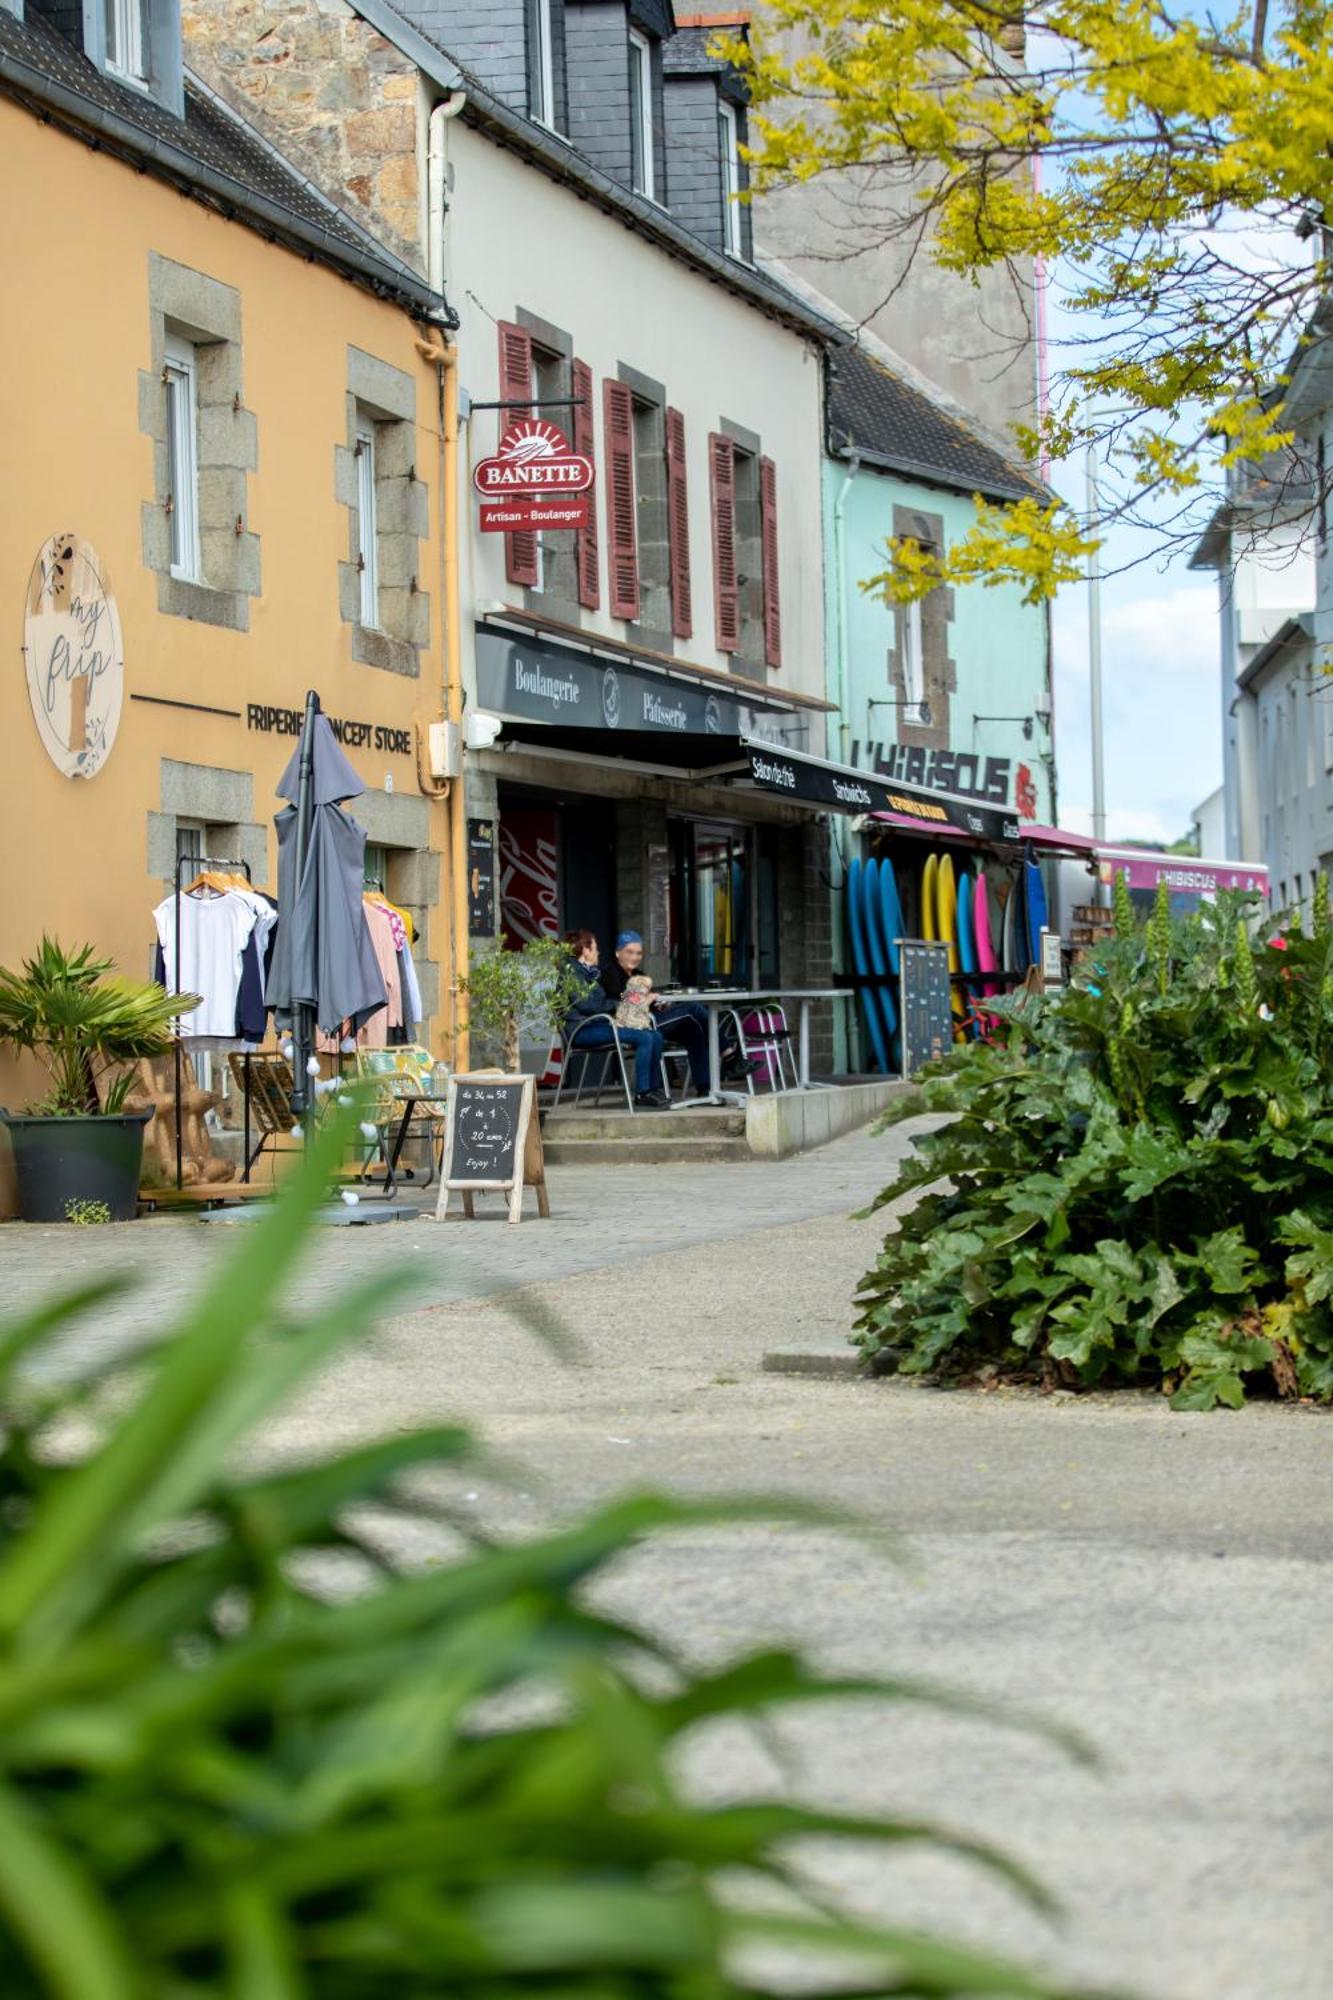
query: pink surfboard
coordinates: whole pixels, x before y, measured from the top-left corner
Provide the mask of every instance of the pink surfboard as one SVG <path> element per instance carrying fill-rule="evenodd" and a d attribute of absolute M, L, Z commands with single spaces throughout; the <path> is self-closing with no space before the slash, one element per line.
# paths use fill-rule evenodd
<path fill-rule="evenodd" d="M 973 923 L 975 950 L 978 970 L 983 973 L 998 971 L 999 963 L 991 937 L 990 896 L 984 869 L 978 867 L 973 887 Z M 983 995 L 992 996 L 1002 989 L 997 981 L 984 981 L 981 988 Z"/>

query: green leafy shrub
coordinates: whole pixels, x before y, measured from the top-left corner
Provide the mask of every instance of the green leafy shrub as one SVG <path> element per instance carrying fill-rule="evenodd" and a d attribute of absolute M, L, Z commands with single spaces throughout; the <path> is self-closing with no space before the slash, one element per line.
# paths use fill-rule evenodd
<path fill-rule="evenodd" d="M 111 960 L 97 958 L 88 944 L 70 952 L 45 936 L 36 954 L 23 962 L 19 973 L 0 968 L 0 1046 L 35 1055 L 46 1067 L 52 1084 L 48 1097 L 29 1108 L 34 1115 L 75 1116 L 98 1112 L 101 1082 L 104 1112 L 117 1115 L 123 1108 L 134 1074 L 122 1066 L 170 1050 L 175 1019 L 200 1005 L 199 995 L 168 995 L 157 984 L 133 982 L 114 975 Z"/>
<path fill-rule="evenodd" d="M 738 1969 L 737 1951 L 764 1942 L 837 1961 L 841 1995 L 1052 1995 L 1062 1990 L 962 1947 L 843 1921 L 801 1890 L 799 1842 L 810 1836 L 889 1843 L 941 1841 L 1037 1895 L 1000 1856 L 930 1828 L 751 1798 L 700 1808 L 681 1791 L 678 1749 L 697 1729 L 833 1696 L 943 1700 L 912 1682 L 839 1682 L 776 1650 L 703 1673 L 589 1604 L 585 1588 L 644 1536 L 745 1511 L 647 1498 L 622 1500 L 546 1538 L 499 1546 L 461 1530 L 457 1555 L 405 1574 L 388 1557 L 395 1519 L 435 1513 L 395 1485 L 404 1471 L 463 1464 L 474 1450 L 463 1432 L 440 1427 L 267 1473 L 236 1464 L 257 1425 L 385 1301 L 382 1279 L 305 1320 L 283 1313 L 283 1286 L 345 1143 L 355 1111 L 328 1119 L 304 1167 L 180 1326 L 141 1365 L 136 1397 L 101 1397 L 96 1363 L 79 1380 L 67 1352 L 56 1389 L 18 1367 L 107 1295 L 107 1287 L 56 1303 L 0 1338 L 0 1993 L 10 2000 L 396 2000 L 438 1994 L 461 2000 L 758 2000 L 778 1987 Z M 738 1871 L 792 1889 L 785 1913 L 766 1915 L 722 1890 Z M 357 1590 L 316 1587 L 331 1554 L 361 1561 Z"/>
<path fill-rule="evenodd" d="M 1180 1409 L 1241 1404 L 1248 1389 L 1333 1399 L 1333 956 L 1326 910 L 1308 938 L 1294 924 L 1270 941 L 1250 937 L 1239 898 L 1229 898 L 1173 923 L 1161 898 L 1145 930 L 1100 942 L 1082 982 L 1056 998 L 1003 1002 L 1003 1042 L 959 1048 L 925 1084 L 928 1106 L 957 1114 L 946 1126 L 916 1139 L 917 1153 L 875 1206 L 916 1193 L 860 1288 L 856 1339 L 874 1367 L 957 1378 L 984 1364 L 1056 1384 L 1166 1387 Z"/>

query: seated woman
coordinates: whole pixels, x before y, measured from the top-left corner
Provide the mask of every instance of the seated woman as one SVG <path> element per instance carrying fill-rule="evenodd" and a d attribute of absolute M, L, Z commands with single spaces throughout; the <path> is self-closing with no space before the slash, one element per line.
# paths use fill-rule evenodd
<path fill-rule="evenodd" d="M 616 1037 L 633 1051 L 635 1066 L 633 1100 L 636 1108 L 654 1109 L 667 1108 L 668 1100 L 660 1088 L 663 1036 L 655 1029 L 614 1028 L 609 1017 L 615 1005 L 601 983 L 599 944 L 593 932 L 582 929 L 566 932 L 564 941 L 572 955 L 581 990 L 566 1015 L 562 1029 L 566 1051 L 612 1047 Z"/>
<path fill-rule="evenodd" d="M 710 1088 L 708 1057 L 708 1011 L 701 1003 L 676 1000 L 669 995 L 655 993 L 649 997 L 656 1028 L 668 1045 L 682 1047 L 688 1056 L 691 1080 L 697 1096 L 708 1096 Z M 612 1007 L 621 999 L 628 979 L 641 971 L 644 955 L 642 935 L 628 929 L 617 934 L 614 959 L 599 971 L 600 982 Z M 758 1065 L 742 1059 L 729 1023 L 721 1028 L 721 1079 L 730 1082 L 739 1081 Z"/>

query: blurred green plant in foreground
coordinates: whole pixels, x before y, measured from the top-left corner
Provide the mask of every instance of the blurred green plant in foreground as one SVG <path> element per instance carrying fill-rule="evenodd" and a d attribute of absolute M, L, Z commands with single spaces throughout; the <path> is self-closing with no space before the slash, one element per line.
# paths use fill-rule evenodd
<path fill-rule="evenodd" d="M 591 1608 L 586 1587 L 646 1535 L 792 1510 L 627 1498 L 545 1538 L 501 1545 L 473 1535 L 458 1556 L 408 1572 L 383 1555 L 395 1521 L 440 1514 L 396 1488 L 404 1471 L 461 1464 L 475 1449 L 461 1429 L 435 1428 L 267 1472 L 245 1471 L 260 1425 L 386 1303 L 382 1278 L 301 1319 L 281 1300 L 356 1113 L 331 1117 L 300 1173 L 177 1327 L 108 1395 L 114 1363 L 90 1361 L 75 1379 L 26 1365 L 111 1294 L 108 1284 L 55 1302 L 0 1337 L 0 1994 L 83 2000 L 387 2000 L 445 1993 L 463 2000 L 730 2000 L 782 1990 L 747 1967 L 755 1944 L 817 1963 L 838 1995 L 1052 1995 L 1066 1990 L 950 1943 L 845 1922 L 801 1881 L 802 1844 L 811 1838 L 942 1845 L 997 1873 L 1040 1906 L 1041 1892 L 1000 1855 L 936 1829 L 757 1798 L 706 1807 L 691 1802 L 677 1777 L 680 1745 L 698 1729 L 832 1697 L 951 1702 L 909 1681 L 836 1681 L 785 1651 L 745 1657 L 714 1673 L 689 1668 L 646 1635 Z M 750 1877 L 784 1885 L 783 1913 L 762 1915 L 737 1887 Z M 358 1559 L 361 1586 L 329 1593 L 327 1553 Z"/>

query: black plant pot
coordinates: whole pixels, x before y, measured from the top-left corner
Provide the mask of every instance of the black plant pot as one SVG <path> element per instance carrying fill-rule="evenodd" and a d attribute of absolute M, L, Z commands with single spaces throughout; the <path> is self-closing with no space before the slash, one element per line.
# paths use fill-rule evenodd
<path fill-rule="evenodd" d="M 0 1110 L 13 1150 L 21 1218 L 28 1222 L 68 1222 L 70 1202 L 99 1202 L 105 1204 L 113 1221 L 134 1219 L 136 1212 L 146 1123 L 153 1114 L 151 1110 L 116 1115 L 50 1116 L 15 1116 Z"/>

